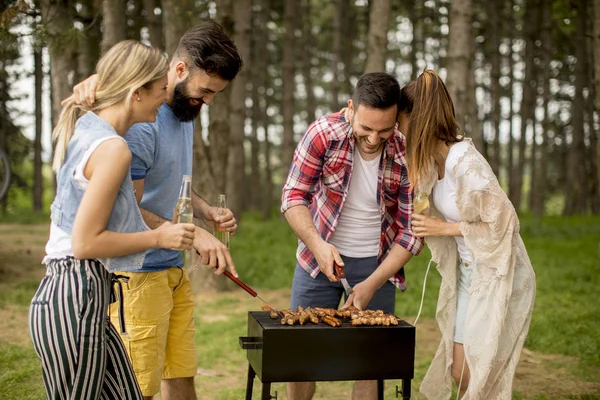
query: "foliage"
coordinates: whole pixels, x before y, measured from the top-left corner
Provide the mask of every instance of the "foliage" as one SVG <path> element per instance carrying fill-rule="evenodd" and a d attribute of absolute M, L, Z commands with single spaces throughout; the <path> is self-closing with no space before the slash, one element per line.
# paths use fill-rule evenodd
<path fill-rule="evenodd" d="M 53 177 L 50 165 L 46 165 L 43 170 L 43 186 L 45 189 L 43 193 L 43 205 L 41 213 L 32 212 L 33 206 L 32 192 L 33 184 L 33 166 L 32 162 L 28 161 L 29 155 L 29 147 L 26 154 L 21 155 L 20 162 L 16 162 L 12 161 L 13 175 L 13 182 L 7 194 L 7 205 L 5 210 L 0 213 L 0 222 L 8 222 L 28 224 L 33 223 L 37 223 L 49 221 L 49 208 L 54 196 L 54 184 Z"/>
<path fill-rule="evenodd" d="M 271 289 L 283 287 L 289 284 L 293 275 L 296 244 L 296 237 L 282 217 L 262 221 L 259 215 L 252 213 L 246 213 L 238 231 L 231 239 L 231 250 L 236 266 L 241 278 L 249 284 Z"/>

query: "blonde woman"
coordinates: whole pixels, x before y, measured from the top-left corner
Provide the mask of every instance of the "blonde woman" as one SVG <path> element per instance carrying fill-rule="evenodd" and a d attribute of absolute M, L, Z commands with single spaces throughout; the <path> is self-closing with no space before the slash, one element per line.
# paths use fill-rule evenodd
<path fill-rule="evenodd" d="M 143 399 L 121 340 L 107 317 L 108 306 L 112 301 L 113 271 L 132 271 L 142 267 L 146 249 L 157 247 L 190 250 L 195 233 L 193 224 L 165 224 L 157 230 L 149 230 L 142 218 L 137 205 L 129 172 L 131 155 L 123 136 L 133 123 L 154 121 L 159 107 L 166 97 L 168 61 L 158 50 L 134 41 L 123 41 L 112 47 L 97 65 L 98 87 L 95 104 L 89 109 L 69 101 L 64 107 L 53 133 L 56 146 L 53 166 L 57 176 L 57 193 L 51 208 L 51 227 L 44 260 L 47 272 L 32 300 L 30 311 L 30 331 L 35 350 L 42 361 L 43 377 L 48 399 Z"/>
<path fill-rule="evenodd" d="M 412 215 L 412 229 L 417 236 L 425 238 L 442 277 L 436 317 L 443 336 L 435 356 L 419 390 L 429 399 L 449 399 L 452 389 L 452 377 L 456 381 L 463 399 L 511 399 L 514 373 L 529 327 L 535 296 L 535 275 L 519 232 L 519 222 L 515 211 L 483 156 L 478 152 L 470 140 L 462 137 L 455 118 L 453 103 L 441 78 L 434 71 L 426 71 L 416 80 L 402 88 L 399 104 L 399 128 L 407 137 L 407 159 L 411 186 L 417 191 L 429 195 L 430 215 Z"/>

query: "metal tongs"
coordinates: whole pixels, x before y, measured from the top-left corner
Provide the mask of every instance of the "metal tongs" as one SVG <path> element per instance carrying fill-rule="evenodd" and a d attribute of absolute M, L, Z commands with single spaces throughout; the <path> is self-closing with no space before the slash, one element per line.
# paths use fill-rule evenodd
<path fill-rule="evenodd" d="M 349 284 L 346 278 L 345 273 L 343 269 L 343 266 L 341 266 L 334 262 L 334 274 L 339 278 L 341 283 L 344 288 L 347 297 L 349 297 L 353 292 L 353 290 Z"/>
<path fill-rule="evenodd" d="M 284 317 L 279 310 L 269 304 L 260 297 L 255 290 L 254 290 L 238 278 L 235 277 L 232 273 L 226 270 L 222 273 L 231 280 L 237 285 L 244 290 L 253 297 L 257 298 L 278 314 L 279 317 Z"/>

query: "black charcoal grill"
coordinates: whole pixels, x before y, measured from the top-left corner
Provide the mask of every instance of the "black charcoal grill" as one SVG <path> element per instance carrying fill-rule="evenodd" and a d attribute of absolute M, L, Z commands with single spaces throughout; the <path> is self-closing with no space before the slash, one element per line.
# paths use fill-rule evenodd
<path fill-rule="evenodd" d="M 377 380 L 379 391 L 378 398 L 383 400 L 383 381 L 387 379 L 402 379 L 402 388 L 396 387 L 396 398 L 411 399 L 411 380 L 414 376 L 415 340 L 415 327 L 402 320 L 397 326 L 353 326 L 347 321 L 340 327 L 332 327 L 324 323 L 299 325 L 281 325 L 280 320 L 271 319 L 268 312 L 248 312 L 248 337 L 240 337 L 240 346 L 246 350 L 249 364 L 246 393 L 246 400 L 252 400 L 253 379 L 257 375 L 262 383 L 262 400 L 277 399 L 277 393 L 271 397 L 271 382 L 331 381 L 356 380 Z"/>

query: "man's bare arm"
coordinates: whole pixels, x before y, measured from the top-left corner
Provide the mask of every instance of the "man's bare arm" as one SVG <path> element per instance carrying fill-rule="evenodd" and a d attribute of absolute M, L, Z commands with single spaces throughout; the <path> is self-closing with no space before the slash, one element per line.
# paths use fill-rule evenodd
<path fill-rule="evenodd" d="M 204 220 L 209 220 L 209 210 L 211 206 L 199 195 L 194 191 L 192 191 L 192 204 L 194 216 L 196 218 Z"/>
<path fill-rule="evenodd" d="M 145 222 L 151 229 L 156 229 L 165 222 L 170 222 L 172 221 L 163 218 L 141 207 L 140 206 L 140 211 Z M 144 179 L 140 179 L 138 180 L 134 180 L 133 183 L 136 199 L 139 205 L 141 201 L 143 195 L 144 189 Z"/>
<path fill-rule="evenodd" d="M 410 251 L 395 243 L 392 246 L 390 251 L 383 262 L 378 267 L 367 279 L 367 281 L 371 281 L 377 291 L 384 284 L 403 267 L 406 265 L 413 255 Z"/>
<path fill-rule="evenodd" d="M 314 248 L 323 240 L 320 235 L 315 226 L 309 209 L 303 205 L 299 205 L 292 207 L 285 211 L 284 215 L 290 226 L 299 238 L 310 250 L 314 252 Z"/>

